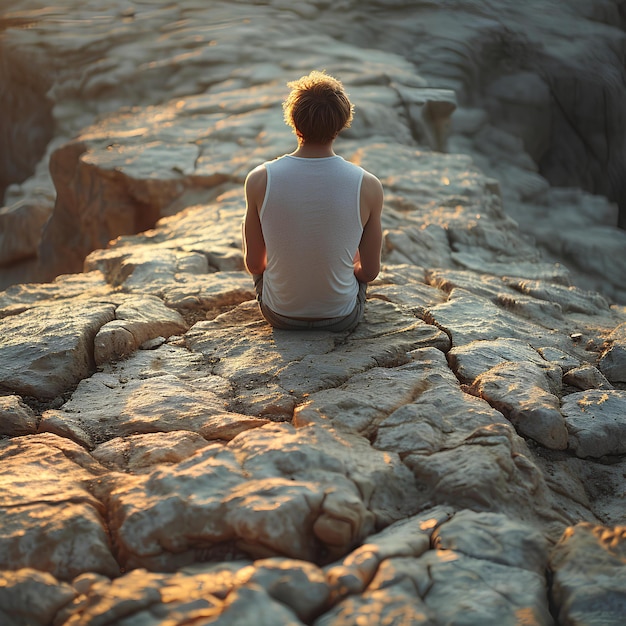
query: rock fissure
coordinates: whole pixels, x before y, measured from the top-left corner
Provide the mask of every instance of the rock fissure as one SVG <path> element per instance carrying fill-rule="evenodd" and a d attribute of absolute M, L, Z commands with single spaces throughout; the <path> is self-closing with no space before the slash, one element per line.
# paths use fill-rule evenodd
<path fill-rule="evenodd" d="M 3 284 L 20 283 L 0 295 L 0 457 L 2 535 L 0 550 L 0 612 L 38 624 L 148 618 L 265 624 L 304 623 L 325 626 L 402 618 L 408 623 L 493 623 L 573 621 L 592 623 L 608 613 L 621 617 L 623 573 L 615 560 L 623 542 L 623 491 L 624 377 L 623 239 L 614 227 L 617 210 L 605 198 L 549 185 L 537 168 L 565 181 L 591 151 L 601 160 L 616 143 L 605 135 L 617 121 L 609 91 L 577 92 L 592 57 L 608 65 L 593 81 L 615 76 L 611 50 L 625 40 L 607 18 L 601 29 L 595 19 L 613 10 L 546 4 L 538 21 L 534 4 L 499 2 L 497 10 L 452 0 L 442 7 L 391 7 L 379 0 L 333 8 L 301 4 L 287 21 L 282 1 L 262 4 L 216 1 L 206 6 L 137 6 L 132 12 L 81 3 L 81 32 L 49 6 L 24 31 L 6 26 L 2 43 L 47 58 L 57 135 L 31 178 L 7 190 L 8 205 L 0 213 L 0 251 Z M 315 65 L 341 77 L 356 106 L 354 124 L 337 139 L 337 151 L 380 177 L 385 190 L 383 272 L 369 287 L 364 320 L 351 334 L 272 332 L 260 315 L 242 255 L 243 180 L 252 167 L 293 150 L 294 136 L 281 119 L 285 84 Z M 41 284 L 42 269 L 56 277 L 62 264 L 78 271 Z M 570 150 L 547 144 L 561 132 Z M 536 71 L 538 43 L 546 73 Z M 27 271 L 20 258 L 43 263 Z M 567 126 L 559 105 L 584 141 Z"/>

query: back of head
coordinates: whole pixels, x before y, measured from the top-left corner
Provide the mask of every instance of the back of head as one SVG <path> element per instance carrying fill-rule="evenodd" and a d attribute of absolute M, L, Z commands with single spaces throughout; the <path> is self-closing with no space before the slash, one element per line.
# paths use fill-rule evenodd
<path fill-rule="evenodd" d="M 323 72 L 314 71 L 286 85 L 292 90 L 283 104 L 285 122 L 293 128 L 300 141 L 313 144 L 323 144 L 332 142 L 340 131 L 350 126 L 353 116 L 353 107 L 340 81 Z"/>

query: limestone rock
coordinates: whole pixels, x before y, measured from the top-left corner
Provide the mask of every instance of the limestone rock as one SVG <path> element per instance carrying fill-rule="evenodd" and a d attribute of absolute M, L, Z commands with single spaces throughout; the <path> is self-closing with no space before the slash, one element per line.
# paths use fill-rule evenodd
<path fill-rule="evenodd" d="M 182 461 L 208 445 L 207 441 L 200 435 L 189 431 L 178 430 L 171 433 L 153 433 L 115 438 L 97 446 L 92 452 L 93 457 L 105 466 L 118 471 L 137 473 L 149 471 L 154 467 L 163 464 L 170 464 Z"/>
<path fill-rule="evenodd" d="M 486 340 L 473 342 L 463 346 L 453 348 L 448 354 L 448 361 L 453 370 L 462 382 L 470 384 L 474 382 L 476 378 L 494 367 L 503 363 L 527 362 L 545 368 L 546 374 L 552 375 L 552 385 L 558 385 L 554 369 L 548 367 L 542 356 L 526 342 L 517 339 L 507 338 L 499 338 L 494 340 Z"/>
<path fill-rule="evenodd" d="M 550 566 L 554 573 L 552 596 L 553 601 L 558 608 L 558 618 L 560 622 L 577 622 L 596 625 L 617 625 L 622 622 L 625 608 L 624 591 L 626 584 L 624 564 L 625 556 L 625 532 L 623 527 L 610 528 L 586 523 L 581 523 L 566 530 L 550 556 Z"/>
<path fill-rule="evenodd" d="M 296 424 L 328 420 L 335 427 L 359 432 L 371 438 L 376 448 L 394 452 L 403 456 L 413 453 L 428 454 L 460 442 L 477 427 L 506 422 L 502 415 L 478 399 L 461 392 L 457 381 L 448 368 L 443 353 L 433 348 L 421 348 L 410 353 L 411 362 L 394 369 L 375 368 L 353 377 L 339 389 L 323 390 L 309 395 L 308 400 L 296 409 L 294 419 Z M 382 388 L 387 391 L 383 397 L 377 390 Z"/>
<path fill-rule="evenodd" d="M 101 503 L 89 491 L 90 482 L 103 474 L 104 470 L 79 446 L 54 435 L 45 434 L 25 436 L 0 442 L 1 505 L 3 509 L 3 523 L 0 535 L 0 567 L 9 570 L 31 568 L 50 573 L 61 580 L 68 580 L 83 572 L 98 572 L 110 576 L 119 575 L 119 567 L 112 555 L 108 537 L 103 522 L 105 511 Z"/>
<path fill-rule="evenodd" d="M 32 624 L 37 625 L 52 624 L 59 611 L 77 596 L 76 590 L 68 583 L 59 582 L 49 573 L 30 568 L 21 568 L 14 571 L 0 571 L 0 616 L 5 626 L 17 626 L 21 624 Z"/>
<path fill-rule="evenodd" d="M 544 573 L 547 563 L 546 539 L 538 528 L 510 519 L 503 515 L 486 512 L 480 513 L 467 510 L 456 513 L 450 520 L 445 521 L 434 530 L 433 546 L 438 549 L 454 550 L 469 556 L 499 563 L 513 567 L 519 567 L 540 574 Z"/>
<path fill-rule="evenodd" d="M 79 307 L 64 303 L 47 307 L 36 307 L 2 320 L 2 330 L 7 339 L 0 344 L 0 388 L 10 389 L 19 394 L 44 399 L 51 399 L 69 390 L 94 370 L 94 337 L 102 326 L 114 319 L 114 306 L 105 303 L 93 302 L 89 306 Z"/>
<path fill-rule="evenodd" d="M 476 340 L 494 340 L 500 337 L 506 337 L 523 340 L 524 338 L 533 337 L 534 341 L 547 339 L 551 334 L 544 328 L 520 318 L 499 308 L 490 301 L 478 297 L 462 289 L 454 289 L 450 294 L 448 301 L 442 304 L 432 307 L 429 312 L 435 322 L 449 332 L 452 338 L 453 347 L 462 346 Z M 480 324 L 473 321 L 480 320 Z"/>
<path fill-rule="evenodd" d="M 611 389 L 614 387 L 596 367 L 589 365 L 585 365 L 580 367 L 574 368 L 565 373 L 563 377 L 563 382 L 582 390 L 593 389 Z"/>
<path fill-rule="evenodd" d="M 598 366 L 603 375 L 612 383 L 626 383 L 626 342 L 621 344 L 615 344 L 604 353 L 601 358 Z"/>
<path fill-rule="evenodd" d="M 152 367 L 158 372 L 147 379 L 129 379 L 102 372 L 97 373 L 81 382 L 69 401 L 59 409 L 52 409 L 44 412 L 39 427 L 40 431 L 54 432 L 74 440 L 90 448 L 97 444 L 117 436 L 179 430 L 191 430 L 211 439 L 229 440 L 243 430 L 263 425 L 266 420 L 228 412 L 228 401 L 224 399 L 225 388 L 223 379 L 217 376 L 196 377 L 192 382 L 157 369 L 161 366 L 160 350 L 153 350 L 152 355 Z"/>
<path fill-rule="evenodd" d="M 112 580 L 103 577 L 90 580 L 86 577 L 78 577 L 72 584 L 81 591 L 79 596 L 59 614 L 59 622 L 71 624 L 83 624 L 103 622 L 111 622 L 128 626 L 139 621 L 150 623 L 168 618 L 175 619 L 177 615 L 187 615 L 191 618 L 218 618 L 223 606 L 222 599 L 214 595 L 216 590 L 222 591 L 222 585 L 216 580 L 220 574 L 200 573 L 193 575 L 177 574 L 171 575 L 148 572 L 144 570 L 135 570 Z"/>
<path fill-rule="evenodd" d="M 2 122 L 0 163 L 39 159 L 32 177 L 7 188 L 0 220 L 8 229 L 32 224 L 32 231 L 1 234 L 0 255 L 25 258 L 3 269 L 0 286 L 72 269 L 49 283 L 16 284 L 0 294 L 0 480 L 2 491 L 0 622 L 41 625 L 203 623 L 237 624 L 498 623 L 608 622 L 622 608 L 618 550 L 624 518 L 621 377 L 609 372 L 625 341 L 624 235 L 616 227 L 620 207 L 600 196 L 561 186 L 573 183 L 603 194 L 600 178 L 621 185 L 620 157 L 598 167 L 606 154 L 623 155 L 623 19 L 614 0 L 534 3 L 449 0 L 444 5 L 384 0 L 142 3 L 72 2 L 62 7 L 35 0 L 16 0 L 0 20 L 0 61 Z M 365 318 L 353 333 L 273 331 L 261 317 L 242 256 L 243 181 L 251 168 L 292 150 L 296 139 L 281 117 L 287 81 L 318 67 L 342 79 L 356 106 L 355 124 L 337 139 L 337 153 L 380 176 L 385 189 L 383 271 L 368 289 Z M 54 138 L 39 158 L 14 138 L 39 132 L 17 104 L 32 86 L 41 115 L 54 118 Z M 605 525 L 582 550 L 566 535 L 547 568 L 548 546 L 580 521 Z M 32 255 L 43 215 L 51 214 L 39 251 L 41 267 Z M 575 405 L 574 384 L 593 387 Z M 12 59 L 27 70 L 17 79 Z M 594 606 L 610 609 L 598 619 Z"/>
<path fill-rule="evenodd" d="M 357 450 L 346 458 L 344 453 L 359 442 L 358 438 L 342 436 L 317 428 L 295 429 L 280 425 L 269 426 L 240 435 L 224 448 L 209 447 L 177 465 L 157 469 L 149 474 L 117 480 L 108 498 L 111 526 L 118 539 L 119 559 L 129 567 L 147 566 L 171 569 L 193 562 L 195 551 L 231 543 L 244 553 L 259 557 L 277 555 L 306 560 L 324 560 L 347 551 L 372 531 L 376 524 L 384 525 L 401 517 L 415 505 L 415 497 L 406 497 L 415 490 L 410 475 L 398 462 L 388 463 L 389 455 L 370 454 L 366 464 Z M 371 480 L 382 472 L 388 478 L 386 486 Z M 294 454 L 285 453 L 293 445 Z M 168 497 L 155 498 L 156 492 Z"/>
<path fill-rule="evenodd" d="M 245 567 L 238 571 L 234 581 L 237 586 L 244 586 L 257 585 L 263 588 L 273 599 L 290 608 L 303 623 L 310 623 L 314 617 L 323 612 L 329 600 L 330 595 L 329 586 L 322 570 L 313 564 L 307 562 L 276 558 L 256 560 L 251 566 Z"/>
<path fill-rule="evenodd" d="M 590 390 L 567 395 L 563 401 L 562 411 L 569 434 L 569 445 L 578 457 L 602 457 L 606 455 L 622 455 L 626 453 L 626 391 L 614 390 Z"/>
<path fill-rule="evenodd" d="M 522 526 L 501 524 L 503 520 L 469 513 L 459 523 L 461 530 L 456 536 L 467 537 L 468 543 L 456 549 L 446 546 L 447 540 L 436 538 L 434 545 L 439 549 L 432 549 L 413 556 L 391 555 L 383 559 L 363 594 L 348 597 L 323 616 L 316 624 L 358 623 L 360 619 L 373 619 L 381 623 L 393 616 L 399 616 L 413 624 L 432 624 L 455 621 L 471 623 L 488 623 L 496 619 L 500 623 L 514 623 L 522 612 L 535 623 L 548 625 L 552 623 L 547 601 L 543 593 L 545 554 L 541 537 L 536 533 L 527 534 Z M 445 536 L 446 525 L 452 530 L 455 517 L 450 521 L 441 520 L 433 534 Z M 480 540 L 486 529 L 481 525 L 486 522 L 494 536 Z M 531 545 L 534 557 L 526 563 L 526 551 Z M 473 545 L 471 557 L 463 548 Z M 447 590 L 452 582 L 455 593 L 450 595 Z M 474 545 L 477 537 L 481 544 Z M 501 549 L 491 550 L 499 544 Z M 470 573 L 480 572 L 479 577 Z"/>
<path fill-rule="evenodd" d="M 119 305 L 115 311 L 115 319 L 101 327 L 94 340 L 94 356 L 97 366 L 112 360 L 126 357 L 147 341 L 161 336 L 166 338 L 175 334 L 181 334 L 187 329 L 187 325 L 181 315 L 177 312 L 164 306 L 159 298 L 151 297 L 144 297 L 130 300 Z"/>
<path fill-rule="evenodd" d="M 353 594 L 360 594 L 368 587 L 381 563 L 386 559 L 394 557 L 419 557 L 430 548 L 432 533 L 438 525 L 452 516 L 451 511 L 441 507 L 428 510 L 421 514 L 397 522 L 378 533 L 367 538 L 363 544 L 339 562 L 328 566 L 326 574 L 334 599 L 340 599 Z"/>
<path fill-rule="evenodd" d="M 532 521 L 538 518 L 552 518 L 549 505 L 549 493 L 540 470 L 532 460 L 529 452 L 510 426 L 503 424 L 493 424 L 476 428 L 452 449 L 443 448 L 431 454 L 412 453 L 405 456 L 404 461 L 415 475 L 423 502 L 433 505 L 444 505 L 458 509 L 466 508 L 477 511 L 488 511 L 504 513 L 511 517 Z M 532 510 L 528 503 L 533 502 Z"/>
<path fill-rule="evenodd" d="M 35 203 L 27 203 L 23 201 L 8 207 L 0 207 L 0 267 L 9 266 L 26 259 L 36 257 L 38 247 L 41 237 L 41 232 L 50 212 L 46 207 Z"/>
<path fill-rule="evenodd" d="M 16 396 L 5 396 L 0 398 L 0 436 L 16 436 L 30 434 L 34 434 L 37 430 L 37 419 L 32 409 L 22 402 L 20 397 Z"/>
<path fill-rule="evenodd" d="M 553 369 L 551 374 L 549 367 L 541 367 L 531 362 L 506 363 L 499 364 L 477 377 L 471 387 L 471 391 L 502 412 L 514 425 L 520 433 L 533 439 L 547 448 L 561 450 L 568 447 L 568 432 L 560 408 L 560 401 L 551 382 L 555 378 Z"/>

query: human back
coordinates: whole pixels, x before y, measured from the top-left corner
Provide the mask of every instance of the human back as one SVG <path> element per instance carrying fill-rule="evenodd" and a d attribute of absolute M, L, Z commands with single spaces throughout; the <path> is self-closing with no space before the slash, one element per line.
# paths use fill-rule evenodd
<path fill-rule="evenodd" d="M 376 177 L 334 153 L 333 143 L 339 132 L 351 124 L 354 109 L 340 82 L 322 72 L 312 72 L 288 85 L 292 90 L 283 104 L 285 121 L 292 127 L 298 139 L 298 148 L 290 154 L 265 163 L 251 171 L 246 180 L 245 188 L 247 209 L 244 224 L 244 256 L 246 267 L 253 276 L 262 314 L 271 325 L 278 328 L 323 328 L 336 331 L 353 329 L 363 316 L 367 284 L 379 273 L 382 238 L 381 217 L 383 198 L 382 186 Z"/>
<path fill-rule="evenodd" d="M 360 191 L 364 170 L 338 156 L 319 158 L 303 158 L 287 155 L 266 164 L 267 178 L 266 195 L 259 215 L 267 249 L 267 264 L 264 280 L 265 301 L 269 307 L 280 314 L 292 317 L 325 318 L 347 315 L 353 308 L 358 288 L 353 263 L 363 231 L 360 214 Z"/>

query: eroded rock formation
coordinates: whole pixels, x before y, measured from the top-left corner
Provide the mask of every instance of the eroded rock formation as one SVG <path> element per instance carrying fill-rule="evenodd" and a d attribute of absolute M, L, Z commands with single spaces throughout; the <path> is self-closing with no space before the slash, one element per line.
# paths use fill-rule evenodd
<path fill-rule="evenodd" d="M 14 285 L 0 294 L 0 620 L 3 624 L 71 626 L 93 624 L 316 624 L 618 624 L 623 617 L 625 577 L 626 308 L 574 285 L 568 268 L 546 259 L 502 207 L 510 192 L 463 153 L 438 151 L 458 99 L 393 51 L 364 50 L 355 38 L 394 23 L 399 6 L 368 2 L 369 10 L 384 10 L 387 22 L 355 21 L 338 42 L 337 8 L 326 3 L 210 4 L 189 2 L 183 7 L 115 4 L 83 39 L 69 39 L 63 49 L 91 58 L 81 82 L 100 94 L 151 93 L 160 84 L 163 101 L 90 119 L 54 154 L 53 173 L 59 193 L 41 251 L 52 274 L 70 270 L 50 282 Z M 294 141 L 280 114 L 285 82 L 315 65 L 341 77 L 357 106 L 355 125 L 336 146 L 343 155 L 379 175 L 385 187 L 383 272 L 369 288 L 365 319 L 352 334 L 274 331 L 261 319 L 241 256 L 244 175 L 257 164 L 291 149 Z M 138 73 L 131 32 L 151 43 L 159 60 Z M 126 56 L 96 57 L 113 21 L 110 41 L 123 42 Z M 71 225 L 91 243 L 59 257 Z M 179 46 L 188 45 L 186 64 L 166 54 Z M 396 48 L 418 26 L 394 30 Z M 211 15 L 206 24 L 184 21 L 205 11 Z M 54 31 L 54 8 L 42 20 Z M 66 99 L 65 119 L 72 119 L 72 98 Z M 476 112 L 461 107 L 467 125 Z M 93 19 L 91 2 L 79 5 Z"/>

